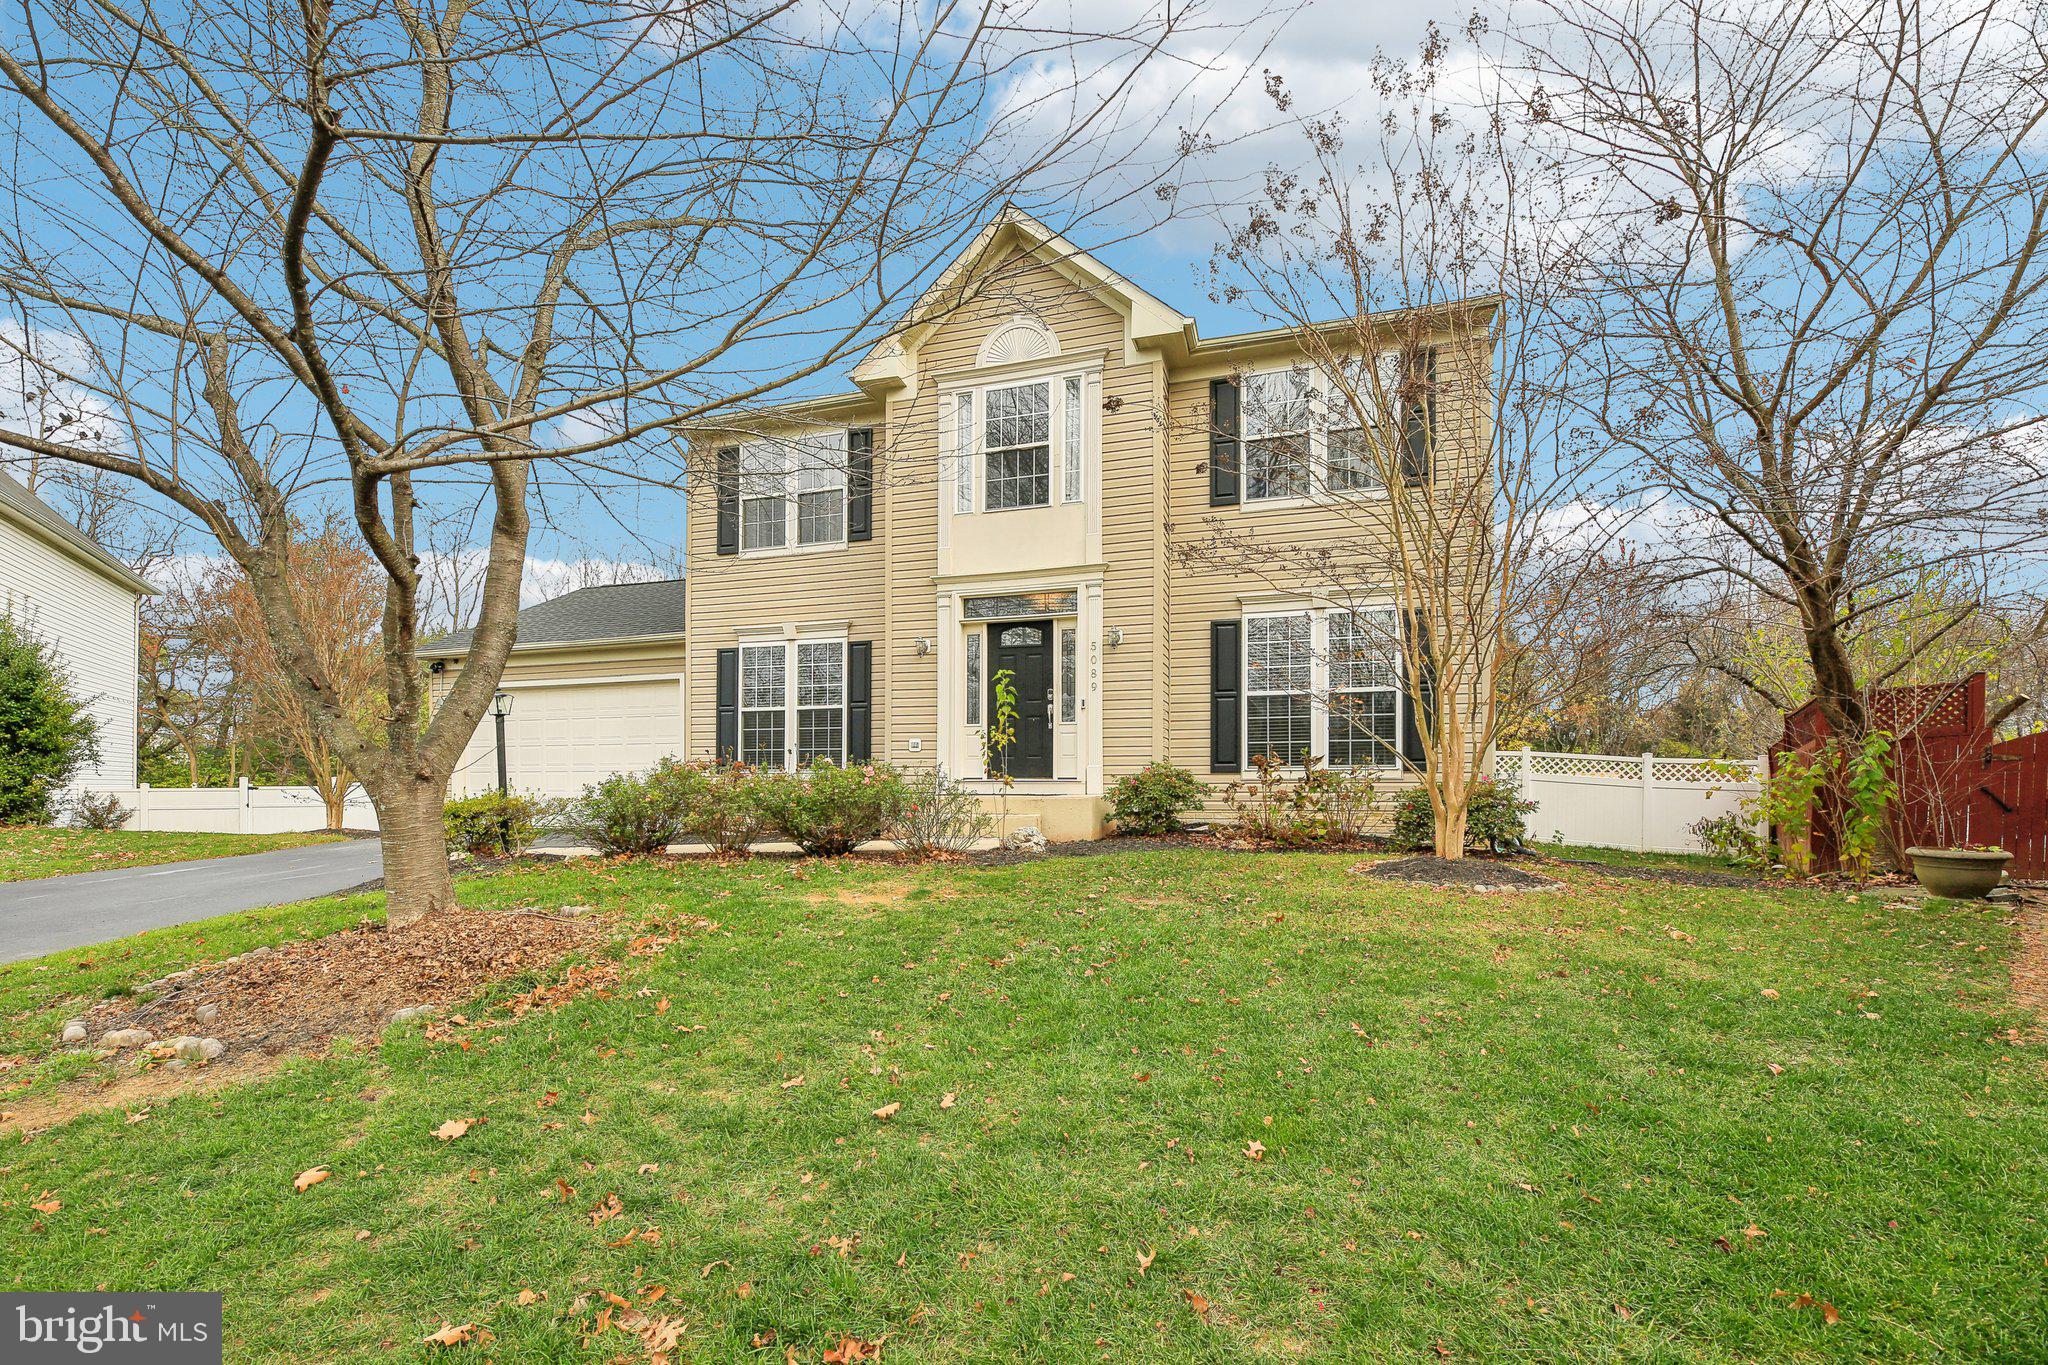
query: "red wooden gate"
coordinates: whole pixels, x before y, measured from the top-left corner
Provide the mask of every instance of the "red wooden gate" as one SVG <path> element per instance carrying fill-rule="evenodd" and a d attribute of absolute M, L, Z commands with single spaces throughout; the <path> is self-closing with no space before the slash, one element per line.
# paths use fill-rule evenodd
<path fill-rule="evenodd" d="M 1894 734 L 1892 773 L 1900 794 L 1893 812 L 1893 831 L 1901 846 L 1992 845 L 2014 852 L 2009 875 L 2027 879 L 2048 877 L 2048 733 L 1998 742 L 1986 716 L 1985 675 L 1979 672 L 1955 684 L 1878 689 L 1865 698 L 1871 725 Z M 1786 714 L 1781 740 L 1771 750 L 1772 771 L 1789 753 L 1814 754 L 1826 740 L 1831 729 L 1815 702 Z M 1838 864 L 1838 830 L 1831 795 L 1818 800 L 1810 842 L 1815 870 L 1833 870 Z"/>

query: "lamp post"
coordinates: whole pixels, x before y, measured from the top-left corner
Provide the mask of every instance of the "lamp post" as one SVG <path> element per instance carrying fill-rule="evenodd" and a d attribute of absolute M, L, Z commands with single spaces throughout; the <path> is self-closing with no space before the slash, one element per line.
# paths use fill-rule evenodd
<path fill-rule="evenodd" d="M 512 708 L 512 696 L 501 690 L 494 693 L 491 705 L 491 713 L 495 720 L 498 782 L 501 795 L 509 795 L 509 788 L 506 743 L 506 722 Z"/>

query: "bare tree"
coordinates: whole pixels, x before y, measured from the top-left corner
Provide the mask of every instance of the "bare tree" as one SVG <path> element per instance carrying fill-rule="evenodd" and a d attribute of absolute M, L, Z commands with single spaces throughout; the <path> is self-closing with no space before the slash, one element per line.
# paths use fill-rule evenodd
<path fill-rule="evenodd" d="M 1299 118 L 1305 165 L 1271 173 L 1262 203 L 1233 229 L 1215 270 L 1219 296 L 1265 316 L 1304 357 L 1292 374 L 1248 376 L 1241 384 L 1242 468 L 1246 497 L 1281 495 L 1308 503 L 1281 535 L 1224 515 L 1176 529 L 1175 553 L 1184 563 L 1224 568 L 1329 602 L 1340 613 L 1324 633 L 1329 685 L 1314 703 L 1328 715 L 1332 762 L 1389 763 L 1395 753 L 1431 799 L 1438 856 L 1462 857 L 1470 802 L 1505 724 L 1556 704 L 1547 691 L 1570 684 L 1559 642 L 1601 628 L 1586 586 L 1626 575 L 1630 561 L 1610 551 L 1616 516 L 1595 496 L 1599 456 L 1558 419 L 1584 359 L 1558 321 L 1572 238 L 1558 229 L 1565 188 L 1515 137 L 1504 86 L 1450 92 L 1450 46 L 1434 27 L 1415 62 L 1376 61 L 1369 100 L 1384 113 L 1356 131 L 1334 115 Z M 1361 702 L 1361 677 L 1383 679 L 1397 667 L 1410 695 L 1411 733 L 1399 735 L 1381 692 Z M 1283 115 L 1292 99 L 1278 79 L 1269 86 Z"/>
<path fill-rule="evenodd" d="M 496 6 L 313 0 L 285 13 L 235 0 L 201 10 L 134 10 L 117 0 L 25 0 L 0 54 L 10 133 L 0 290 L 18 313 L 15 336 L 61 335 L 68 360 L 19 342 L 47 379 L 92 397 L 119 427 L 116 442 L 6 425 L 0 445 L 132 477 L 200 525 L 246 577 L 271 648 L 322 738 L 366 787 L 382 822 L 390 923 L 396 928 L 455 903 L 439 823 L 450 771 L 489 701 L 512 645 L 536 490 L 592 468 L 679 486 L 677 427 L 831 369 L 875 342 L 923 280 L 918 267 L 954 253 L 1013 196 L 1074 204 L 1145 60 L 1197 23 L 1187 10 L 1083 35 L 996 0 L 836 16 L 793 0 L 514 1 Z M 382 702 L 372 723 L 355 716 L 313 642 L 285 570 L 295 513 L 341 505 L 385 578 L 380 630 Z M 466 663 L 432 717 L 417 655 L 422 603 L 420 527 L 438 507 L 481 505 L 485 564 Z M 1120 184 L 1133 203 L 1153 186 L 1126 166 Z"/>
<path fill-rule="evenodd" d="M 1799 677 L 1770 679 L 1725 647 L 1704 656 L 1783 707 L 1816 698 L 1838 735 L 1865 733 L 1864 690 L 1904 673 L 2024 572 L 2047 527 L 2048 448 L 2040 425 L 2048 389 L 2048 176 L 2039 153 L 2048 125 L 2048 22 L 2041 8 L 1982 0 L 1795 0 L 1783 5 L 1726 5 L 1713 0 L 1553 0 L 1517 37 L 1541 134 L 1585 193 L 1575 216 L 1588 236 L 1577 323 L 1604 379 L 1581 392 L 1580 418 L 1635 460 L 1643 481 L 1689 510 L 1673 552 L 1677 574 L 1701 584 L 1701 619 L 1789 622 L 1796 633 Z M 1984 594 L 1891 652 L 1871 648 L 1930 577 L 1953 565 L 1984 581 Z"/>

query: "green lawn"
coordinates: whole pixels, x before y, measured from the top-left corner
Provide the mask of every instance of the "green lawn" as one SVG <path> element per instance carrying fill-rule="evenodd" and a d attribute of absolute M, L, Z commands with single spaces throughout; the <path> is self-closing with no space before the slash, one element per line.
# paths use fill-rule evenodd
<path fill-rule="evenodd" d="M 38 827 L 0 827 L 0 882 L 26 880 L 68 874 L 271 851 L 334 841 L 343 836 L 321 833 L 288 833 L 255 835 L 175 832 L 99 831 Z"/>
<path fill-rule="evenodd" d="M 231 1360 L 450 1357 L 420 1339 L 446 1322 L 482 1324 L 496 1339 L 451 1353 L 509 1360 L 642 1359 L 605 1293 L 676 1321 L 679 1360 L 815 1361 L 844 1334 L 885 1341 L 884 1360 L 2041 1360 L 2048 1337 L 2048 1079 L 2006 988 L 2013 933 L 1986 908 L 1943 902 L 1903 910 L 1816 891 L 1693 890 L 1567 869 L 1568 893 L 1471 898 L 1362 882 L 1354 858 L 1166 852 L 981 868 L 761 862 L 516 871 L 464 885 L 471 905 L 592 904 L 630 931 L 699 913 L 721 925 L 626 963 L 617 989 L 509 1023 L 481 1002 L 455 1036 L 432 1042 L 414 1025 L 261 1083 L 157 1101 L 143 1122 L 97 1113 L 0 1152 L 0 1286 L 224 1289 Z M 179 959 L 354 920 L 375 897 L 155 936 L 128 960 L 138 981 Z M 0 1012 L 47 1018 L 73 983 L 99 994 L 115 952 L 0 968 Z M 489 1120 L 448 1142 L 432 1131 L 451 1118 Z M 322 1164 L 333 1178 L 295 1194 L 293 1175 Z"/>

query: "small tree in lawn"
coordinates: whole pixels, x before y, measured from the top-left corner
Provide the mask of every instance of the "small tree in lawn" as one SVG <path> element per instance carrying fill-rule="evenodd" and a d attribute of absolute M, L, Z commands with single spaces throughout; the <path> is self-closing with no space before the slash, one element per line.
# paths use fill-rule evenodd
<path fill-rule="evenodd" d="M 0 612 L 0 825 L 46 823 L 55 817 L 59 794 L 78 769 L 97 758 L 96 726 L 75 696 L 47 644 L 10 616 Z"/>
<path fill-rule="evenodd" d="M 1292 371 L 1240 377 L 1239 472 L 1245 499 L 1286 496 L 1311 507 L 1281 522 L 1214 515 L 1175 529 L 1174 557 L 1196 570 L 1223 571 L 1331 606 L 1320 709 L 1328 716 L 1333 762 L 1390 765 L 1395 755 L 1429 797 L 1437 856 L 1462 857 L 1469 807 L 1505 723 L 1549 711 L 1575 672 L 1556 656 L 1601 634 L 1601 596 L 1585 589 L 1628 579 L 1630 562 L 1610 549 L 1615 520 L 1595 499 L 1598 449 L 1579 443 L 1563 418 L 1565 395 L 1587 367 L 1559 316 L 1570 287 L 1572 238 L 1558 226 L 1568 192 L 1543 154 L 1513 137 L 1512 96 L 1501 86 L 1455 102 L 1440 92 L 1450 51 L 1433 26 L 1416 62 L 1375 61 L 1370 93 L 1386 115 L 1357 133 L 1335 116 L 1296 117 L 1284 82 L 1271 77 L 1267 90 L 1303 135 L 1300 169 L 1270 171 L 1263 198 L 1237 219 L 1215 264 L 1216 297 L 1264 316 L 1299 356 Z M 1406 736 L 1379 701 L 1388 682 L 1405 688 Z"/>

